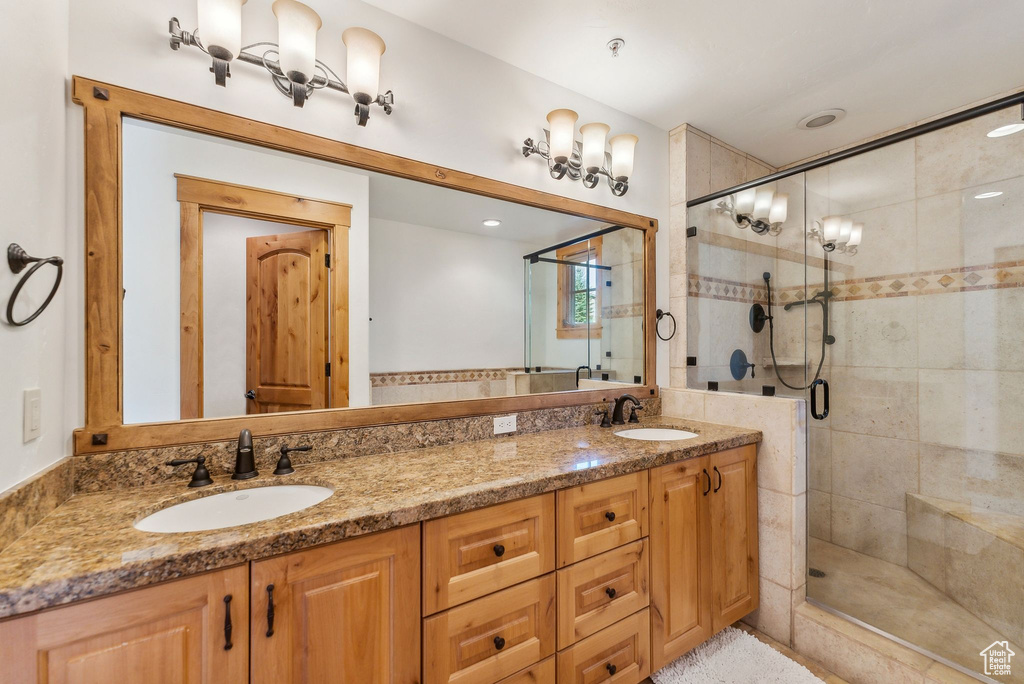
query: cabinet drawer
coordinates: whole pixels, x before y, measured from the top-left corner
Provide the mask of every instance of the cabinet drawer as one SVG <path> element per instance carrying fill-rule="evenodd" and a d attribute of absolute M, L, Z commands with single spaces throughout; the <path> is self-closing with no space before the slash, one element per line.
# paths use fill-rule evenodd
<path fill-rule="evenodd" d="M 607 682 L 611 684 L 637 684 L 650 674 L 649 647 L 649 609 L 645 609 L 578 643 L 570 649 L 557 653 L 557 680 L 559 684 L 592 684 Z"/>
<path fill-rule="evenodd" d="M 645 538 L 565 568 L 558 571 L 558 648 L 563 649 L 648 606 L 649 602 L 648 540 Z"/>
<path fill-rule="evenodd" d="M 648 479 L 647 470 L 628 475 L 600 481 L 557 492 L 558 538 L 558 567 L 563 567 L 646 536 L 648 523 Z"/>
<path fill-rule="evenodd" d="M 555 658 L 552 656 L 542 662 L 528 668 L 503 680 L 497 684 L 555 684 L 556 680 L 555 675 Z"/>
<path fill-rule="evenodd" d="M 424 545 L 423 600 L 424 615 L 429 615 L 554 570 L 554 497 L 553 493 L 426 522 L 423 527 Z"/>
<path fill-rule="evenodd" d="M 553 573 L 449 610 L 424 621 L 424 684 L 479 684 L 495 682 L 537 663 L 555 652 L 555 579 Z"/>

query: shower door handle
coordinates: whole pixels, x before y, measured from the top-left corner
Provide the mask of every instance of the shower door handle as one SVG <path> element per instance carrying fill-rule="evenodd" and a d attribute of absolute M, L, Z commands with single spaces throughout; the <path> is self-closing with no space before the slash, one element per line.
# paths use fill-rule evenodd
<path fill-rule="evenodd" d="M 812 417 L 818 420 L 823 420 L 829 415 L 829 385 L 827 381 L 819 378 L 812 382 L 810 387 L 811 411 Z M 823 386 L 823 409 L 821 413 L 818 413 L 817 406 L 817 385 Z"/>

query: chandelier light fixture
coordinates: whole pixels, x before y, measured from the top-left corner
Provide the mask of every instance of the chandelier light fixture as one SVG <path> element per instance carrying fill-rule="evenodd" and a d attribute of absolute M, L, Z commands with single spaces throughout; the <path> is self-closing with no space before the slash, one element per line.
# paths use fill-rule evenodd
<path fill-rule="evenodd" d="M 326 89 L 347 93 L 355 100 L 355 115 L 358 125 L 365 126 L 369 117 L 370 105 L 379 105 L 388 116 L 392 113 L 394 98 L 391 90 L 379 94 L 380 61 L 386 47 L 380 36 L 367 29 L 355 27 L 347 29 L 340 35 L 347 52 L 347 71 L 345 82 L 328 66 L 316 58 L 316 39 L 323 22 L 314 10 L 297 0 L 276 0 L 271 7 L 278 21 L 278 42 L 258 42 L 242 47 L 241 42 L 242 7 L 248 0 L 198 0 L 198 29 L 192 33 L 182 30 L 177 17 L 169 21 L 170 45 L 173 51 L 183 46 L 196 47 L 210 56 L 216 84 L 224 87 L 231 74 L 230 65 L 234 60 L 265 68 L 280 92 L 292 99 L 295 106 L 302 107 L 315 90 Z"/>
<path fill-rule="evenodd" d="M 779 234 L 788 214 L 788 195 L 781 193 L 776 194 L 772 188 L 763 187 L 745 189 L 720 201 L 715 208 L 716 212 L 729 216 L 739 229 L 749 228 L 758 235 L 768 234 L 774 236 Z"/>
<path fill-rule="evenodd" d="M 826 253 L 835 251 L 849 255 L 855 255 L 863 237 L 864 224 L 836 215 L 824 217 L 821 221 L 814 221 L 809 229 L 808 234 L 817 239 Z"/>
<path fill-rule="evenodd" d="M 595 188 L 603 175 L 606 179 L 614 196 L 621 197 L 627 192 L 633 171 L 635 147 L 638 140 L 637 136 L 630 134 L 621 134 L 608 138 L 610 127 L 603 123 L 587 123 L 578 128 L 583 141 L 576 141 L 575 131 L 578 115 L 575 111 L 567 109 L 555 109 L 547 115 L 548 128 L 544 130 L 546 140 L 535 143 L 531 137 L 525 140 L 522 149 L 524 158 L 536 154 L 547 161 L 550 175 L 557 180 L 567 177 L 572 180 L 581 181 L 586 188 Z"/>

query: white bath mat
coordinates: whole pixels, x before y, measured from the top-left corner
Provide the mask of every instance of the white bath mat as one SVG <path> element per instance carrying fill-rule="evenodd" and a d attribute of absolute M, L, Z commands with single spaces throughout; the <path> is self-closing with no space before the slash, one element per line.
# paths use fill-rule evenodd
<path fill-rule="evenodd" d="M 713 638 L 651 676 L 655 684 L 818 684 L 822 681 L 816 677 L 807 669 L 746 632 L 729 626 Z"/>

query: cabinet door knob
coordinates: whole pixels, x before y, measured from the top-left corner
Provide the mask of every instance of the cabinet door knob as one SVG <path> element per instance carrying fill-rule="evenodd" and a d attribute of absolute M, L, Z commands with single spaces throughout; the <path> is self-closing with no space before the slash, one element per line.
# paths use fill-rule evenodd
<path fill-rule="evenodd" d="M 496 544 L 493 548 L 494 554 L 498 557 L 502 557 L 505 552 L 505 547 L 501 544 Z"/>
<path fill-rule="evenodd" d="M 504 638 L 500 636 L 496 636 L 494 639 L 494 644 L 497 650 L 502 650 L 506 643 Z"/>
<path fill-rule="evenodd" d="M 606 519 L 611 522 L 615 520 L 616 516 L 616 514 L 612 511 L 607 511 L 605 515 Z"/>
<path fill-rule="evenodd" d="M 614 599 L 614 598 L 616 594 L 616 590 L 612 587 L 608 587 L 605 591 L 608 596 L 610 599 Z"/>
<path fill-rule="evenodd" d="M 610 663 L 609 662 L 606 666 L 606 668 L 610 675 L 614 676 L 617 670 L 617 668 L 614 664 Z"/>

